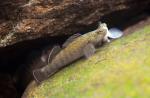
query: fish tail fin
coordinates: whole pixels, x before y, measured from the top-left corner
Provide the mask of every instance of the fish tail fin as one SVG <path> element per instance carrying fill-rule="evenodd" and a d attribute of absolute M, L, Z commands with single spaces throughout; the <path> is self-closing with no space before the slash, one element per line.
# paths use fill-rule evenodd
<path fill-rule="evenodd" d="M 36 69 L 34 70 L 33 71 L 33 76 L 34 78 L 37 83 L 41 83 L 43 81 L 48 78 L 46 73 L 45 72 L 45 71 L 40 70 L 42 69 Z"/>

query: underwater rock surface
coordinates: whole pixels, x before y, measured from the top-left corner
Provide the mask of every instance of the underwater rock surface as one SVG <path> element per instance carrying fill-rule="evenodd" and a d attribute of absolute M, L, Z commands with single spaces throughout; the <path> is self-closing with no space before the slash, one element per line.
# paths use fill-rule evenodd
<path fill-rule="evenodd" d="M 1 1 L 0 2 L 0 47 L 4 47 L 10 45 L 26 40 L 36 39 L 38 38 L 50 36 L 51 37 L 65 35 L 70 35 L 74 33 L 76 33 L 80 31 L 85 30 L 85 28 L 89 27 L 99 21 L 100 18 L 108 14 L 116 12 L 115 15 L 120 17 L 116 20 L 122 19 L 123 20 L 128 20 L 128 18 L 135 16 L 139 13 L 148 8 L 150 4 L 150 0 L 145 0 L 141 1 L 137 0 L 3 0 Z"/>
<path fill-rule="evenodd" d="M 29 85 L 24 94 L 22 98 L 101 98 L 99 97 L 106 98 L 149 98 L 150 96 L 150 60 L 150 25 L 143 29 L 130 35 L 124 37 L 107 44 L 97 50 L 97 53 L 90 58 L 86 60 L 84 58 L 70 65 L 54 75 L 40 85 L 38 87 L 34 80 L 30 85 Z"/>

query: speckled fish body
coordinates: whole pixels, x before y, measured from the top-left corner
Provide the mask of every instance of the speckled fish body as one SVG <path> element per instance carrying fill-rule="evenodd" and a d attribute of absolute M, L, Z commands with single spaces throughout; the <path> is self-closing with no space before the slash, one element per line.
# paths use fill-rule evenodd
<path fill-rule="evenodd" d="M 53 72 L 66 65 L 84 56 L 84 54 L 83 50 L 86 45 L 90 43 L 91 43 L 95 46 L 96 44 L 101 43 L 103 39 L 106 34 L 106 31 L 101 29 L 97 29 L 97 30 L 87 33 L 77 38 L 72 42 L 65 48 L 57 54 L 49 65 L 47 65 L 51 68 L 46 68 L 48 72 L 49 73 Z"/>
<path fill-rule="evenodd" d="M 56 55 L 48 65 L 40 69 L 38 69 L 34 71 L 33 70 L 33 75 L 36 81 L 39 82 L 43 81 L 44 80 L 53 74 L 61 68 L 67 65 L 80 58 L 87 55 L 84 54 L 86 54 L 84 50 L 86 49 L 87 54 L 91 53 L 90 52 L 88 48 L 87 50 L 86 47 L 91 45 L 92 46 L 94 47 L 101 44 L 104 41 L 108 41 L 107 38 L 108 29 L 105 23 L 102 24 L 101 23 L 97 29 L 93 31 L 80 36 L 76 38 L 72 41 Z"/>

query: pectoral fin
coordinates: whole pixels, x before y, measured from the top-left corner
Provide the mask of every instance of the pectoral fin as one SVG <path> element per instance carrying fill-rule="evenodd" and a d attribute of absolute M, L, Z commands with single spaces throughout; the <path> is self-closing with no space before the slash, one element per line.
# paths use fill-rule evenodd
<path fill-rule="evenodd" d="M 70 43 L 74 41 L 74 39 L 78 38 L 78 37 L 82 35 L 80 33 L 76 33 L 78 34 L 75 34 L 68 38 L 64 44 L 63 43 L 63 48 L 64 48 Z"/>
<path fill-rule="evenodd" d="M 57 54 L 58 53 L 59 53 L 61 49 L 59 45 L 55 45 L 50 52 L 48 58 L 48 65 Z"/>
<path fill-rule="evenodd" d="M 90 43 L 86 45 L 83 50 L 85 57 L 88 58 L 92 56 L 95 52 L 96 50 L 93 44 Z"/>

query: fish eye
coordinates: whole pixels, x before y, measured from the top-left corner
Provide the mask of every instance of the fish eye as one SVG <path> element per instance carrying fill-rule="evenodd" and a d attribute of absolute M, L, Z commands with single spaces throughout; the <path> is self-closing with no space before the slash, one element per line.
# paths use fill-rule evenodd
<path fill-rule="evenodd" d="M 105 23 L 100 23 L 99 26 L 99 28 L 103 28 L 107 27 L 107 24 Z"/>

